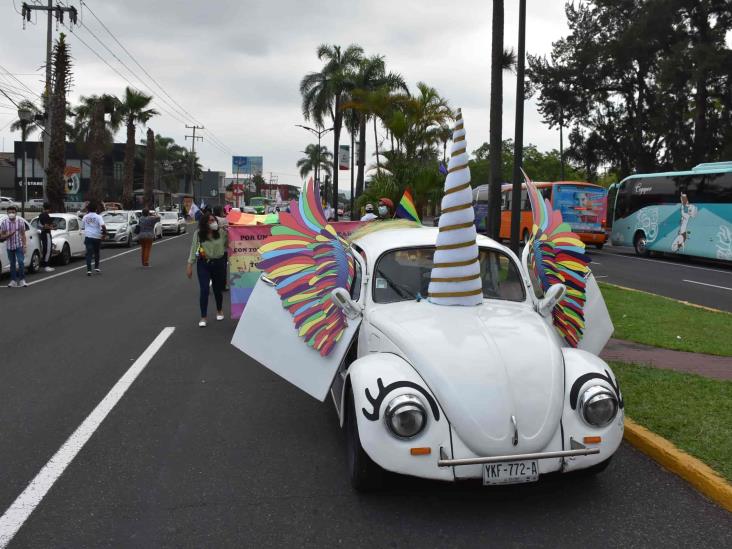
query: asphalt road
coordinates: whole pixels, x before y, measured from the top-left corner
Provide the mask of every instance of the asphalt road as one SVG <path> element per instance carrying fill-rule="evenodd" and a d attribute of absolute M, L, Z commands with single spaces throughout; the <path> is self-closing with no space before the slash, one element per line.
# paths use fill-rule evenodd
<path fill-rule="evenodd" d="M 385 492 L 368 496 L 354 493 L 347 482 L 344 442 L 331 406 L 310 399 L 233 348 L 229 343 L 235 324 L 229 320 L 198 329 L 196 283 L 184 277 L 184 261 L 191 236 L 165 239 L 153 247 L 151 270 L 140 268 L 138 250 L 104 261 L 102 275 L 87 278 L 79 260 L 53 274 L 29 277 L 30 288 L 0 290 L 2 357 L 0 361 L 0 513 L 4 513 L 42 469 L 47 473 L 29 492 L 39 504 L 20 506 L 20 528 L 8 546 L 19 547 L 475 547 L 498 546 L 565 547 L 612 546 L 729 547 L 732 536 L 732 516 L 625 444 L 607 470 L 596 478 L 556 476 L 532 485 L 487 489 L 475 484 L 446 485 L 399 478 Z M 95 418 L 91 413 L 166 326 L 176 328 L 121 397 L 84 445 L 78 442 L 76 428 Z M 71 436 L 76 454 L 64 469 L 63 457 L 49 461 Z M 125 252 L 103 249 L 103 258 Z"/>
<path fill-rule="evenodd" d="M 732 312 L 732 266 L 719 263 L 681 257 L 660 257 L 642 258 L 637 256 L 632 248 L 607 246 L 603 250 L 587 249 L 593 260 L 591 267 L 596 277 L 601 281 L 651 292 L 705 306 L 721 309 Z"/>

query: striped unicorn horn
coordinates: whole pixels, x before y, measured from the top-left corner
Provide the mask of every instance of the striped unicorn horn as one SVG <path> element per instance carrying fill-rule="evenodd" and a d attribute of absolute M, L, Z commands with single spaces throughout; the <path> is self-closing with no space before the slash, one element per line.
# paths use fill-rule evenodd
<path fill-rule="evenodd" d="M 430 302 L 441 305 L 455 305 L 468 306 L 477 305 L 482 302 L 482 286 L 472 203 L 472 193 L 463 119 L 459 108 L 454 129 L 444 195 L 442 200 L 436 248 L 428 293 Z"/>

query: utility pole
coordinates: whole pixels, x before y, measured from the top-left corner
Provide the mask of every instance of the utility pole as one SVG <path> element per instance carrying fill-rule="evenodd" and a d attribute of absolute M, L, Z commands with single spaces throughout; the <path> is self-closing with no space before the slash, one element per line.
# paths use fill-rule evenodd
<path fill-rule="evenodd" d="M 53 6 L 53 0 L 48 0 L 47 6 L 37 5 L 30 5 L 24 2 L 21 13 L 23 20 L 24 29 L 26 21 L 31 21 L 31 13 L 34 11 L 43 11 L 47 12 L 46 52 L 46 77 L 44 99 L 44 108 L 46 117 L 44 137 L 43 156 L 44 177 L 43 180 L 43 197 L 46 198 L 47 174 L 49 153 L 52 127 L 51 89 L 52 69 L 52 46 L 53 34 L 52 29 L 53 15 L 55 14 L 57 21 L 63 24 L 64 17 L 64 13 L 69 13 L 70 24 L 77 24 L 78 11 L 74 6 L 64 7 L 59 5 Z"/>
<path fill-rule="evenodd" d="M 278 176 L 273 174 L 273 172 L 270 172 L 269 183 L 268 182 L 269 190 L 269 198 L 274 200 L 275 196 L 273 193 L 272 190 L 273 185 L 277 185 L 278 181 Z"/>
<path fill-rule="evenodd" d="M 204 126 L 191 125 L 193 126 L 185 125 L 186 129 L 192 129 L 192 135 L 185 135 L 185 139 L 192 138 L 192 143 L 190 165 L 190 191 L 195 203 L 194 185 L 194 181 L 195 173 L 194 175 L 195 163 L 195 144 L 196 140 L 203 140 L 203 136 L 196 136 L 196 129 L 204 129 Z"/>

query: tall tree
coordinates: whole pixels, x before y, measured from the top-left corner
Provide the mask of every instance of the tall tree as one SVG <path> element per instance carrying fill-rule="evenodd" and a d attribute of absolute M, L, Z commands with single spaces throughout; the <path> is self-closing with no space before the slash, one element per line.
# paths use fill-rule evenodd
<path fill-rule="evenodd" d="M 148 128 L 147 130 L 146 149 L 143 191 L 143 205 L 148 208 L 154 208 L 153 193 L 155 170 L 156 148 L 155 135 L 152 129 Z"/>
<path fill-rule="evenodd" d="M 504 57 L 503 37 L 504 33 L 504 0 L 493 0 L 492 30 L 491 69 L 490 127 L 490 172 L 489 205 L 487 232 L 491 238 L 498 239 L 500 231 L 500 211 L 501 189 L 502 182 L 500 157 L 502 140 L 502 104 Z"/>
<path fill-rule="evenodd" d="M 94 107 L 97 101 L 103 101 L 105 115 L 110 115 L 104 117 L 103 138 L 106 144 L 111 145 L 114 140 L 114 135 L 118 131 L 122 121 L 120 114 L 120 102 L 118 98 L 112 95 L 105 94 L 101 95 L 82 96 L 78 105 L 73 108 L 73 115 L 74 122 L 71 134 L 76 142 L 80 144 L 90 141 L 90 137 Z"/>
<path fill-rule="evenodd" d="M 98 202 L 104 200 L 105 196 L 104 173 L 105 139 L 105 113 L 104 102 L 98 99 L 91 103 L 91 120 L 87 136 L 87 142 L 89 153 L 91 166 L 90 195 L 91 199 Z"/>
<path fill-rule="evenodd" d="M 51 138 L 49 148 L 49 154 L 47 180 L 47 197 L 53 212 L 65 212 L 64 200 L 66 187 L 64 173 L 66 160 L 65 155 L 66 129 L 66 95 L 71 85 L 71 60 L 64 33 L 61 33 L 54 47 L 52 58 L 53 67 L 52 84 L 53 93 L 51 103 L 52 115 Z"/>
<path fill-rule="evenodd" d="M 121 112 L 125 121 L 127 131 L 124 167 L 123 202 L 125 207 L 130 209 L 133 205 L 133 195 L 135 148 L 135 136 L 137 124 L 145 125 L 153 116 L 160 114 L 154 109 L 148 108 L 153 98 L 128 86 L 121 101 Z"/>
<path fill-rule="evenodd" d="M 322 44 L 317 51 L 318 59 L 325 63 L 320 71 L 308 73 L 302 80 L 300 84 L 300 92 L 302 96 L 302 110 L 305 120 L 313 119 L 318 126 L 324 126 L 324 118 L 329 114 L 333 122 L 334 151 L 339 151 L 340 133 L 342 128 L 343 114 L 341 107 L 344 102 L 345 94 L 353 88 L 352 77 L 353 71 L 362 58 L 363 50 L 360 46 L 350 45 L 343 51 L 340 46 Z M 332 201 L 337 215 L 338 193 L 338 160 L 336 154 L 333 159 L 333 184 Z"/>
<path fill-rule="evenodd" d="M 305 156 L 297 161 L 297 166 L 300 170 L 300 177 L 305 179 L 310 172 L 324 172 L 330 176 L 332 172 L 332 164 L 333 156 L 325 145 L 320 147 L 316 144 L 308 144 L 303 152 Z"/>

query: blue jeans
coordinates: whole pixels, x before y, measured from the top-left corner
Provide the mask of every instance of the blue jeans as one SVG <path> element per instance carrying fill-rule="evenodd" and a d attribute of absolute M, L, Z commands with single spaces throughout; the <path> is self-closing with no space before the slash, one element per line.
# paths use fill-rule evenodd
<path fill-rule="evenodd" d="M 22 247 L 18 249 L 12 250 L 8 249 L 7 253 L 9 261 L 11 281 L 18 282 L 24 279 L 24 252 Z M 17 268 L 16 265 L 16 260 L 17 262 Z"/>
<path fill-rule="evenodd" d="M 85 258 L 88 272 L 92 271 L 92 257 L 94 260 L 94 267 L 98 269 L 100 262 L 100 249 L 101 239 L 92 238 L 86 237 L 84 241 L 86 252 Z"/>
<path fill-rule="evenodd" d="M 223 291 L 226 281 L 226 268 L 227 262 L 225 257 L 208 261 L 199 259 L 197 262 L 197 271 L 200 293 L 200 298 L 199 302 L 201 314 L 201 318 L 207 317 L 207 312 L 209 297 L 209 280 L 211 283 L 211 288 L 213 291 L 216 303 L 217 311 L 223 310 Z"/>

